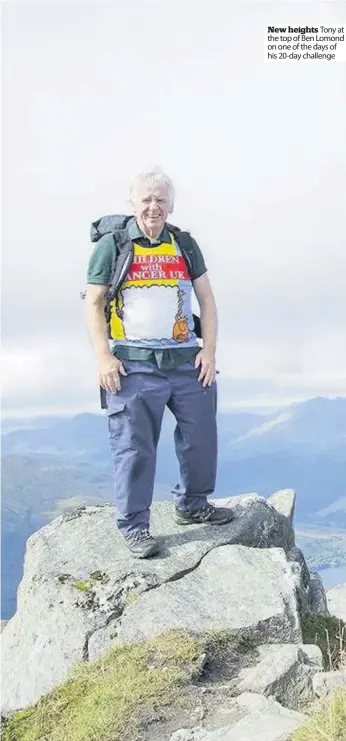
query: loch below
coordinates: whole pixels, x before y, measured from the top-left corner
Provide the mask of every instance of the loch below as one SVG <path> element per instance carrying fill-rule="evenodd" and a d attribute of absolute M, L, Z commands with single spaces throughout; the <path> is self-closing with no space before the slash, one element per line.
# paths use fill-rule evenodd
<path fill-rule="evenodd" d="M 327 590 L 337 585 L 346 583 L 346 565 L 343 566 L 329 567 L 318 571 L 323 581 L 325 589 Z"/>

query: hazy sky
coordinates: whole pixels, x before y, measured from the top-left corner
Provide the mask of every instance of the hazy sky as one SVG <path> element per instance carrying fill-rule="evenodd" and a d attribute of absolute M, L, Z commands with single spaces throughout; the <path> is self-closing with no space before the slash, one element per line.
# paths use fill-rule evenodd
<path fill-rule="evenodd" d="M 336 62 L 266 63 L 263 38 L 268 25 L 345 25 L 346 4 L 341 2 L 168 2 L 164 1 L 9 3 L 3 5 L 3 326 L 3 415 L 98 409 L 95 360 L 84 328 L 83 303 L 79 298 L 91 249 L 89 223 L 105 213 L 126 213 L 128 184 L 137 171 L 158 162 L 176 182 L 177 198 L 172 222 L 192 231 L 204 253 L 219 310 L 220 326 L 218 354 L 220 408 L 279 404 L 316 395 L 346 395 L 346 220 L 345 216 L 346 114 L 346 64 Z"/>

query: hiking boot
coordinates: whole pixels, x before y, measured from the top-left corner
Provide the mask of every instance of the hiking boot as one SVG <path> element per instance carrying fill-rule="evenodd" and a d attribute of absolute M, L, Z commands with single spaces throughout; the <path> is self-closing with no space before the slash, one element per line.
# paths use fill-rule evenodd
<path fill-rule="evenodd" d="M 159 550 L 159 546 L 157 542 L 150 534 L 149 529 L 145 528 L 125 536 L 125 542 L 131 554 L 136 558 L 147 558 L 156 554 Z"/>
<path fill-rule="evenodd" d="M 212 503 L 207 503 L 206 505 L 194 512 L 186 512 L 175 507 L 175 520 L 179 525 L 200 524 L 209 524 L 222 525 L 228 523 L 234 519 L 234 513 L 230 508 L 220 507 L 215 507 Z"/>

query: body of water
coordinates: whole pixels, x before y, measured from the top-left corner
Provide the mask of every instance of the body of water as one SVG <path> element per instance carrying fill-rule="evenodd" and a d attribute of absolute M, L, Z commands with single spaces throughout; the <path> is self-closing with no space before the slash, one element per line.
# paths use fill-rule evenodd
<path fill-rule="evenodd" d="M 332 567 L 324 569 L 318 571 L 323 581 L 324 585 L 327 590 L 337 585 L 346 583 L 346 566 L 342 566 L 338 567 Z"/>

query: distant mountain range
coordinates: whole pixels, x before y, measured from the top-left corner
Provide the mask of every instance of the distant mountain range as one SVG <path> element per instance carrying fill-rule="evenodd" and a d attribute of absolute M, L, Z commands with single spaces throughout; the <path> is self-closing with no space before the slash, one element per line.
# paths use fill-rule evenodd
<path fill-rule="evenodd" d="M 335 526 L 346 525 L 346 398 L 329 399 L 316 398 L 264 416 L 245 413 L 219 414 L 219 464 L 216 497 L 253 491 L 266 496 L 280 488 L 294 488 L 297 493 L 296 521 Z M 3 616 L 6 620 L 15 611 L 15 594 L 21 575 L 26 539 L 37 529 L 63 511 L 80 503 L 99 503 L 113 500 L 113 487 L 107 433 L 107 419 L 101 415 L 81 414 L 69 419 L 48 418 L 44 427 L 44 420 L 32 420 L 32 428 L 10 429 L 2 434 L 2 539 L 3 567 L 2 594 Z M 178 480 L 178 468 L 174 453 L 172 438 L 175 420 L 167 410 L 164 422 L 158 452 L 155 496 L 160 499 L 170 499 L 170 489 Z"/>

